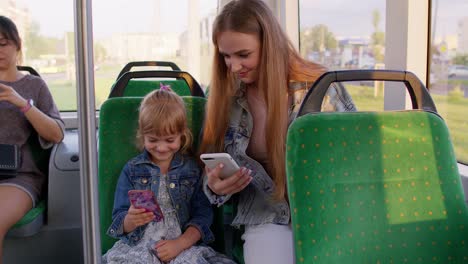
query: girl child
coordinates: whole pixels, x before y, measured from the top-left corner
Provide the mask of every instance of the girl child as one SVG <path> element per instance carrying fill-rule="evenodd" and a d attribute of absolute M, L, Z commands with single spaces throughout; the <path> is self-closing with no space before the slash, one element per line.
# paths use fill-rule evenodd
<path fill-rule="evenodd" d="M 173 264 L 184 263 L 235 263 L 207 246 L 195 244 L 200 241 L 204 244 L 211 243 L 215 239 L 209 228 L 212 222 L 213 214 L 211 206 L 201 188 L 201 170 L 196 160 L 186 154 L 191 144 L 191 133 L 187 126 L 185 106 L 182 99 L 167 87 L 162 87 L 145 96 L 140 106 L 137 139 L 139 147 L 143 149 L 142 153 L 129 161 L 124 167 L 117 183 L 112 216 L 113 220 L 107 234 L 120 240 L 103 256 L 103 263 L 169 263 Z M 134 207 L 129 200 L 128 194 L 129 190 L 152 190 L 162 211 L 164 220 L 158 221 L 153 213 Z"/>

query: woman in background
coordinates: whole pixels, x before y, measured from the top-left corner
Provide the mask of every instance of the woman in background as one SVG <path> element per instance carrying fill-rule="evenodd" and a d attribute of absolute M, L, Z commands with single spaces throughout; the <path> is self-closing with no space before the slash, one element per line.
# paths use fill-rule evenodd
<path fill-rule="evenodd" d="M 46 177 L 38 168 L 35 163 L 27 141 L 30 136 L 37 134 L 41 147 L 45 149 L 52 147 L 54 143 L 59 143 L 64 137 L 64 124 L 46 83 L 39 77 L 31 75 L 25 75 L 17 70 L 17 63 L 21 57 L 22 43 L 16 25 L 8 18 L 0 15 L 0 144 L 10 144 L 19 146 L 21 154 L 21 165 L 16 176 L 11 178 L 0 177 L 0 263 L 2 258 L 3 241 L 8 230 L 26 214 L 31 208 L 35 207 L 41 196 Z"/>

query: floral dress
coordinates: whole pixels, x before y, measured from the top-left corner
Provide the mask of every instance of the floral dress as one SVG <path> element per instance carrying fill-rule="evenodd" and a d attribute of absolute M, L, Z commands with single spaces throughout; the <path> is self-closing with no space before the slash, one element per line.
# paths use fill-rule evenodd
<path fill-rule="evenodd" d="M 128 263 L 143 264 L 166 264 L 159 260 L 154 249 L 155 244 L 160 240 L 165 239 L 170 240 L 178 238 L 182 234 L 179 222 L 177 216 L 177 212 L 173 206 L 167 187 L 167 177 L 165 174 L 161 176 L 158 196 L 157 200 L 160 206 L 164 216 L 164 220 L 157 222 L 150 222 L 147 226 L 144 235 L 137 245 L 131 246 L 120 240 L 116 242 L 112 248 L 102 257 L 103 263 L 114 264 Z M 192 246 L 179 254 L 175 259 L 171 260 L 168 264 L 208 264 L 212 263 L 229 264 L 234 264 L 236 263 L 223 255 L 206 246 Z"/>

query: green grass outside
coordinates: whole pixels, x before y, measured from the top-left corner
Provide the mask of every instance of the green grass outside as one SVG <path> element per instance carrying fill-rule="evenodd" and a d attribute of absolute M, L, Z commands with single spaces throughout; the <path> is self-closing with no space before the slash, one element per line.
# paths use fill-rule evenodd
<path fill-rule="evenodd" d="M 383 111 L 384 107 L 384 102 L 383 93 L 381 90 L 375 98 L 374 93 L 374 88 L 366 86 L 348 85 L 344 85 L 352 97 L 355 104 L 359 111 Z"/>
<path fill-rule="evenodd" d="M 57 81 L 49 82 L 49 88 L 60 111 L 76 111 L 77 107 L 77 94 L 76 85 L 75 81 L 66 81 L 61 80 Z M 96 109 L 99 109 L 101 105 L 107 98 L 109 94 L 111 86 L 114 82 L 114 79 L 106 78 L 96 78 L 95 83 L 95 91 Z"/>
<path fill-rule="evenodd" d="M 77 98 L 76 84 L 74 81 L 59 80 L 51 82 L 48 82 L 48 86 L 50 90 L 55 102 L 57 106 L 60 111 L 76 111 L 77 107 L 77 102 L 76 98 Z"/>
<path fill-rule="evenodd" d="M 62 80 L 58 79 L 60 80 L 46 81 L 60 111 L 76 111 L 77 107 L 77 96 L 76 83 L 74 79 L 73 81 L 67 80 Z M 95 72 L 95 93 L 96 109 L 99 109 L 102 104 L 107 98 L 109 94 L 110 89 L 116 78 L 121 68 L 119 65 L 107 64 L 103 64 L 100 69 L 101 70 Z"/>

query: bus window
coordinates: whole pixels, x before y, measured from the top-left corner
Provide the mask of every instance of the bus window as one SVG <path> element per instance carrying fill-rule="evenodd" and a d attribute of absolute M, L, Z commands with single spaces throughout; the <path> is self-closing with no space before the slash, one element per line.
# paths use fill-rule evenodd
<path fill-rule="evenodd" d="M 17 0 L 15 1 L 2 1 L 0 8 L 0 14 L 4 15 L 12 19 L 16 24 L 22 39 L 23 49 L 22 60 L 21 64 L 33 67 L 47 83 L 50 90 L 58 107 L 62 111 L 75 111 L 77 107 L 76 92 L 76 85 L 74 51 L 74 35 L 73 30 L 74 26 L 73 1 L 55 1 L 47 0 L 43 1 L 23 0 Z M 51 17 L 50 12 L 51 6 L 61 12 L 56 12 Z"/>
<path fill-rule="evenodd" d="M 93 26 L 95 89 L 96 108 L 98 109 L 108 96 L 112 85 L 115 81 L 120 71 L 129 61 L 173 61 L 184 71 L 189 72 L 204 88 L 208 85 L 211 67 L 212 54 L 211 29 L 217 9 L 217 1 L 207 0 L 191 1 L 187 0 L 169 1 L 138 0 L 138 4 L 131 1 L 119 0 L 117 1 L 93 1 Z M 60 111 L 76 111 L 77 107 L 76 91 L 74 18 L 73 9 L 73 1 L 51 1 L 16 0 L 1 2 L 0 13 L 14 20 L 22 36 L 24 48 L 23 60 L 22 64 L 31 66 L 37 70 L 48 84 Z M 51 6 L 60 11 L 51 16 L 48 12 Z M 114 10 L 109 5 L 122 7 Z"/>
<path fill-rule="evenodd" d="M 434 0 L 432 4 L 431 16 L 432 28 L 430 39 L 431 43 L 430 69 L 428 86 L 439 112 L 446 122 L 449 127 L 457 159 L 463 163 L 468 164 L 468 118 L 465 116 L 468 111 L 468 17 L 464 11 L 468 8 L 468 2 L 461 0 Z"/>
<path fill-rule="evenodd" d="M 371 0 L 361 1 L 357 4 L 351 1 L 325 1 L 299 0 L 299 9 L 300 51 L 302 56 L 307 59 L 323 64 L 332 70 L 341 69 L 365 69 L 384 68 L 385 46 L 384 48 L 385 30 L 385 0 Z"/>
<path fill-rule="evenodd" d="M 385 0 L 371 0 L 361 1 L 357 4 L 350 1 L 325 1 L 299 0 L 299 11 L 300 51 L 302 56 L 307 59 L 322 64 L 330 70 L 353 69 L 384 69 L 385 47 Z M 383 110 L 384 105 L 383 94 L 384 82 L 361 82 L 343 83 L 352 97 L 358 110 Z"/>
<path fill-rule="evenodd" d="M 171 1 L 151 0 L 138 1 L 138 5 L 131 1 L 118 0 L 116 1 L 93 1 L 93 21 L 96 107 L 98 108 L 108 96 L 112 85 L 115 81 L 119 73 L 128 62 L 135 61 L 167 61 L 174 62 L 183 71 L 187 71 L 205 88 L 208 84 L 210 76 L 212 51 L 211 34 L 212 23 L 216 14 L 217 1 L 205 0 L 192 1 L 186 0 Z M 109 5 L 120 6 L 111 12 Z M 145 70 L 150 68 L 144 67 L 138 67 L 133 70 Z M 169 68 L 155 68 L 167 70 Z"/>

